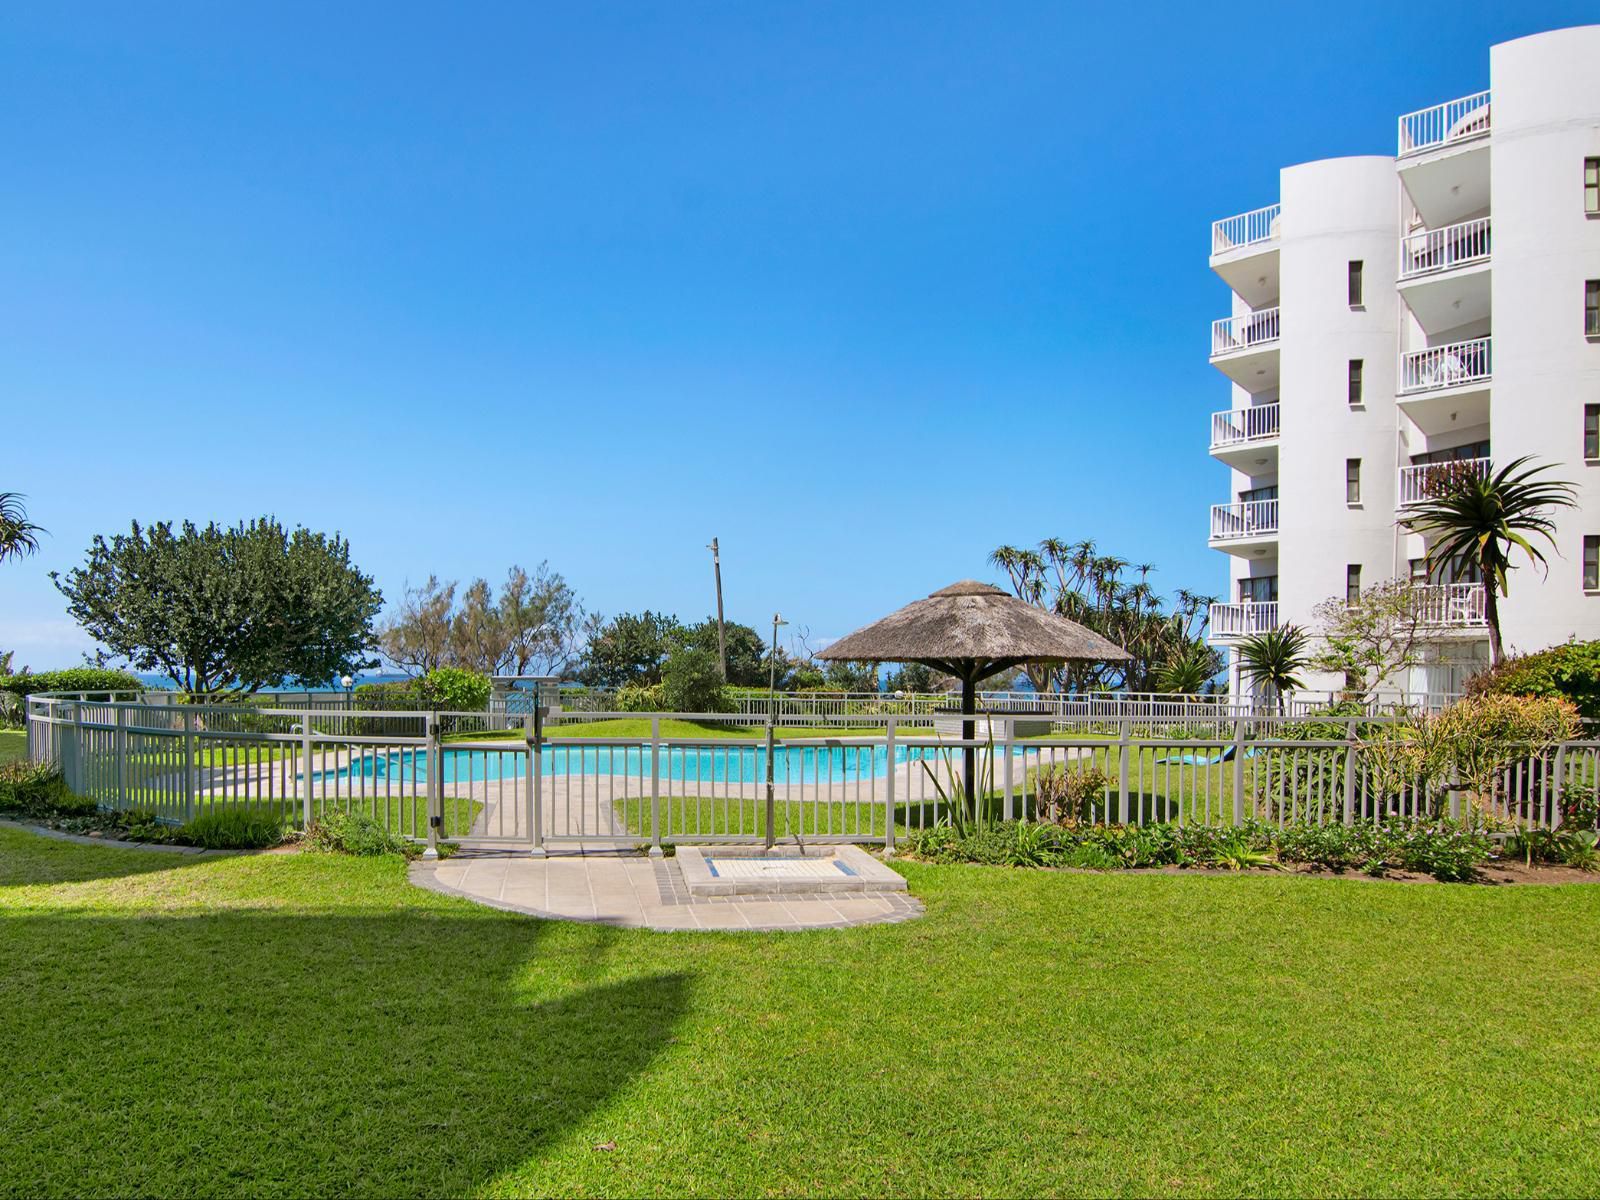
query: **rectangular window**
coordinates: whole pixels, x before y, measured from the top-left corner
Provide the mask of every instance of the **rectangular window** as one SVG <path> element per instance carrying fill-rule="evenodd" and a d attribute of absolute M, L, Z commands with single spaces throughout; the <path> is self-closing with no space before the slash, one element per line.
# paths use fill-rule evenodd
<path fill-rule="evenodd" d="M 1481 440 L 1442 450 L 1411 455 L 1410 460 L 1411 465 L 1430 465 L 1476 459 L 1485 459 L 1491 457 L 1491 444 L 1489 440 Z"/>
<path fill-rule="evenodd" d="M 1239 502 L 1265 501 L 1278 499 L 1278 485 L 1267 485 L 1251 489 L 1241 490 L 1238 494 Z"/>
<path fill-rule="evenodd" d="M 1589 336 L 1600 336 L 1600 280 L 1590 280 L 1585 283 L 1585 333 Z"/>
<path fill-rule="evenodd" d="M 1586 535 L 1583 544 L 1583 586 L 1586 591 L 1600 591 L 1600 536 Z"/>
<path fill-rule="evenodd" d="M 1429 582 L 1429 575 L 1426 557 L 1409 558 L 1409 579 L 1412 584 L 1420 584 Z"/>
<path fill-rule="evenodd" d="M 1355 505 L 1361 503 L 1361 460 L 1357 458 L 1347 459 L 1346 480 L 1346 494 L 1347 504 Z"/>
<path fill-rule="evenodd" d="M 1348 303 L 1351 308 L 1360 308 L 1363 303 L 1363 262 L 1359 260 L 1351 260 L 1348 264 Z"/>
<path fill-rule="evenodd" d="M 1362 403 L 1363 368 L 1364 360 L 1360 359 L 1351 359 L 1349 363 L 1348 388 L 1348 401 L 1351 406 L 1356 406 Z"/>
<path fill-rule="evenodd" d="M 1600 215 L 1600 157 L 1589 157 L 1584 160 L 1584 207 L 1587 215 Z"/>
<path fill-rule="evenodd" d="M 1588 460 L 1600 460 L 1600 404 L 1586 404 L 1584 410 L 1584 425 L 1583 450 L 1584 458 Z"/>
<path fill-rule="evenodd" d="M 1238 582 L 1239 603 L 1265 603 L 1276 602 L 1278 598 L 1277 586 L 1278 575 L 1240 578 Z"/>
<path fill-rule="evenodd" d="M 1346 603 L 1353 606 L 1359 602 L 1361 587 L 1361 566 L 1357 564 L 1348 564 L 1347 568 Z"/>

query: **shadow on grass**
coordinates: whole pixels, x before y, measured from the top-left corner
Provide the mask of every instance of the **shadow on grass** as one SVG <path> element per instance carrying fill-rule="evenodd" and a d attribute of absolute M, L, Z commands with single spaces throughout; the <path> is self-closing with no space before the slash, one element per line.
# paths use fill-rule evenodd
<path fill-rule="evenodd" d="M 652 974 L 589 982 L 610 964 L 603 944 L 539 958 L 548 927 L 515 918 L 411 912 L 363 916 L 269 914 L 234 910 L 202 916 L 127 918 L 32 914 L 6 919 L 7 967 L 0 989 L 10 1044 L 30 1048 L 15 1058 L 0 1109 L 8 1140 L 0 1191 L 9 1194 L 467 1194 L 533 1155 L 594 1114 L 653 1061 L 686 1011 L 692 982 L 685 974 Z"/>
<path fill-rule="evenodd" d="M 82 882 L 142 875 L 201 864 L 215 857 L 149 849 L 135 844 L 112 842 L 87 850 L 83 845 L 40 834 L 28 829 L 0 829 L 0 888 Z"/>

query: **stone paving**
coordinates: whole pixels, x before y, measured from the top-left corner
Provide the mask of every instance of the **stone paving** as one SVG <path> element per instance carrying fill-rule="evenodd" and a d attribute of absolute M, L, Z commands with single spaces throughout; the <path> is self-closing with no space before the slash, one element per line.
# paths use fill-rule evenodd
<path fill-rule="evenodd" d="M 839 894 L 785 892 L 780 896 L 691 896 L 676 860 L 615 852 L 578 852 L 539 859 L 524 853 L 466 850 L 439 861 L 414 863 L 409 872 L 413 884 L 495 907 L 539 917 L 664 930 L 745 930 L 794 931 L 901 922 L 922 915 L 922 903 L 904 892 Z"/>

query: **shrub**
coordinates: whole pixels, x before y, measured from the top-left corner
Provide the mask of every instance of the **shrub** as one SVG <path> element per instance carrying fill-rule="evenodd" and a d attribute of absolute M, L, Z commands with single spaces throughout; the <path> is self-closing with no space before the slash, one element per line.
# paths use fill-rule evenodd
<path fill-rule="evenodd" d="M 1477 830 L 1462 828 L 1447 821 L 1437 826 L 1416 826 L 1399 832 L 1396 849 L 1400 867 L 1404 869 L 1428 874 L 1443 882 L 1461 882 L 1475 878 L 1479 867 L 1491 857 L 1491 846 L 1487 835 Z"/>
<path fill-rule="evenodd" d="M 1583 718 L 1600 719 L 1600 640 L 1584 642 L 1570 642 L 1530 654 L 1509 658 L 1501 664 L 1470 679 L 1466 689 L 1469 696 L 1496 695 L 1560 698 L 1570 701 Z"/>
<path fill-rule="evenodd" d="M 1110 781 L 1109 774 L 1093 763 L 1075 768 L 1063 765 L 1041 770 L 1035 780 L 1038 819 L 1050 823 L 1089 822 L 1105 815 L 1106 790 Z"/>
<path fill-rule="evenodd" d="M 487 710 L 492 688 L 489 678 L 477 672 L 457 667 L 438 667 L 413 683 L 424 708 L 443 711 L 476 712 Z"/>
<path fill-rule="evenodd" d="M 285 824 L 278 815 L 234 808 L 216 810 L 199 815 L 178 830 L 177 838 L 184 843 L 210 849 L 255 849 L 277 845 L 285 839 Z"/>
<path fill-rule="evenodd" d="M 661 685 L 648 685 L 626 684 L 618 689 L 613 700 L 617 711 L 626 712 L 659 712 L 665 710 L 665 702 Z"/>
<path fill-rule="evenodd" d="M 310 824 L 305 836 L 305 845 L 312 850 L 361 856 L 392 854 L 413 857 L 421 851 L 415 844 L 390 831 L 370 817 L 351 813 L 332 813 Z"/>
<path fill-rule="evenodd" d="M 82 815 L 96 811 L 97 806 L 94 801 L 75 796 L 68 791 L 58 769 L 50 765 L 19 761 L 0 766 L 0 812 L 9 815 L 41 818 L 56 815 Z"/>
<path fill-rule="evenodd" d="M 35 673 L 25 673 L 0 677 L 0 689 L 22 696 L 45 692 L 81 692 L 101 696 L 112 691 L 146 691 L 151 689 L 137 677 L 126 671 L 89 667 L 82 667 Z"/>
<path fill-rule="evenodd" d="M 688 713 L 719 713 L 732 711 L 734 706 L 715 654 L 704 649 L 689 647 L 676 647 L 662 667 L 661 693 L 668 711 Z"/>

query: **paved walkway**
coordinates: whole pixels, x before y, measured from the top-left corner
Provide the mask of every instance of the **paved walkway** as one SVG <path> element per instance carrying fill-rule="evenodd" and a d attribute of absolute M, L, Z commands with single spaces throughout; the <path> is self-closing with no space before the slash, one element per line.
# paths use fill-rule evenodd
<path fill-rule="evenodd" d="M 749 896 L 690 897 L 675 859 L 652 859 L 632 853 L 575 853 L 536 859 L 526 854 L 467 850 L 437 862 L 414 862 L 409 876 L 416 885 L 499 908 L 540 917 L 662 930 L 801 930 L 899 922 L 920 916 L 922 903 L 904 893 L 783 895 L 781 899 Z"/>

